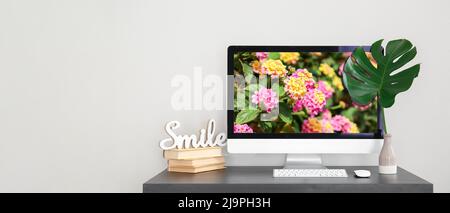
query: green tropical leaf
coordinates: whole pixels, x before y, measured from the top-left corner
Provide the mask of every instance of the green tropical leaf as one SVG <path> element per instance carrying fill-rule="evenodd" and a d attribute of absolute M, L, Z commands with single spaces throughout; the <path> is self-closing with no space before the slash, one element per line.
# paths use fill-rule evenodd
<path fill-rule="evenodd" d="M 263 121 L 259 123 L 260 128 L 262 128 L 264 132 L 271 133 L 272 131 L 273 126 L 272 122 L 268 121 Z"/>
<path fill-rule="evenodd" d="M 302 110 L 303 111 L 293 112 L 292 115 L 296 115 L 300 117 L 299 118 L 303 119 L 308 117 L 308 115 Z"/>
<path fill-rule="evenodd" d="M 349 108 L 346 110 L 342 111 L 341 115 L 342 114 L 345 117 L 351 120 L 353 120 L 353 118 L 356 111 L 357 113 L 357 109 L 352 107 L 350 108 Z"/>
<path fill-rule="evenodd" d="M 244 76 L 253 75 L 253 68 L 249 65 L 245 63 L 241 62 L 244 75 Z"/>
<path fill-rule="evenodd" d="M 271 59 L 275 60 L 280 58 L 280 53 L 278 52 L 269 52 L 268 57 L 270 59 Z"/>
<path fill-rule="evenodd" d="M 287 122 L 284 126 L 283 124 L 282 130 L 281 128 L 280 133 L 294 133 L 295 131 L 291 124 L 287 124 Z"/>
<path fill-rule="evenodd" d="M 296 120 L 293 120 L 293 125 L 292 126 L 295 133 L 300 133 L 300 127 Z"/>
<path fill-rule="evenodd" d="M 281 120 L 288 124 L 291 124 L 293 119 L 292 116 L 291 111 L 286 103 L 282 102 L 280 102 L 279 105 L 279 116 Z"/>
<path fill-rule="evenodd" d="M 333 102 L 333 98 L 332 100 L 331 98 L 327 100 L 326 103 L 326 108 L 328 109 L 332 106 Z"/>
<path fill-rule="evenodd" d="M 254 74 L 253 73 L 253 68 L 249 65 L 245 63 L 241 62 L 241 64 L 244 76 L 245 82 L 248 84 L 254 83 L 256 82 L 256 78 Z"/>
<path fill-rule="evenodd" d="M 242 124 L 250 122 L 257 118 L 260 112 L 259 110 L 253 109 L 243 109 L 245 110 L 241 110 L 236 116 L 236 123 L 238 124 Z"/>
<path fill-rule="evenodd" d="M 398 70 L 414 58 L 417 53 L 411 42 L 405 39 L 391 40 L 386 45 L 385 54 L 383 54 L 382 39 L 371 45 L 371 54 L 377 63 L 377 67 L 373 66 L 362 47 L 356 48 L 351 56 L 345 61 L 343 80 L 345 85 L 348 90 L 353 101 L 359 104 L 365 105 L 370 103 L 378 95 L 382 107 L 386 108 L 390 107 L 394 104 L 396 95 L 409 89 L 415 77 L 417 77 L 420 69 L 420 63 L 403 70 Z"/>

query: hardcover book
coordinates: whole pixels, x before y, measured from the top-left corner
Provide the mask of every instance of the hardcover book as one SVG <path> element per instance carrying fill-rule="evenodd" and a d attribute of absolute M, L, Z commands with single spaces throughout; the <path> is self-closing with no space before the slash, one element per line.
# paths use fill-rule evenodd
<path fill-rule="evenodd" d="M 222 156 L 222 148 L 220 147 L 209 147 L 205 148 L 201 148 L 181 149 L 177 149 L 165 150 L 164 153 L 164 157 L 169 160 L 176 159 L 193 159 L 206 158 Z"/>

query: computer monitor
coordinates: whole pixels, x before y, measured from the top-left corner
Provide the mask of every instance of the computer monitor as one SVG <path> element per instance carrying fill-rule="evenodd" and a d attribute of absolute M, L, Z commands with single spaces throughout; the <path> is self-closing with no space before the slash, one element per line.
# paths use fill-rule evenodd
<path fill-rule="evenodd" d="M 343 81 L 343 68 L 345 60 L 349 57 L 356 46 L 229 46 L 228 51 L 227 115 L 227 145 L 229 153 L 283 153 L 288 154 L 286 158 L 286 167 L 322 167 L 320 154 L 366 154 L 379 152 L 383 142 L 382 119 L 377 100 L 367 105 L 360 105 L 352 101 Z M 369 47 L 364 46 L 370 59 Z"/>

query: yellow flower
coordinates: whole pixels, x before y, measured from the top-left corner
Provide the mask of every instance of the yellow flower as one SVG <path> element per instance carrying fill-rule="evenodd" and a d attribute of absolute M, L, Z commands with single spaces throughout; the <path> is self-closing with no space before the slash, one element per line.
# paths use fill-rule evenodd
<path fill-rule="evenodd" d="M 304 121 L 304 122 L 302 126 L 302 132 L 305 133 L 333 133 L 334 131 L 334 129 L 330 121 L 324 119 L 320 120 L 315 117 L 311 117 Z"/>
<path fill-rule="evenodd" d="M 332 78 L 336 76 L 335 71 L 330 65 L 326 64 L 321 64 L 319 67 L 319 71 L 326 76 L 330 78 Z"/>
<path fill-rule="evenodd" d="M 325 102 L 325 96 L 323 92 L 319 90 L 315 90 L 314 93 L 314 99 L 315 99 L 317 103 L 321 103 Z"/>
<path fill-rule="evenodd" d="M 322 126 L 320 121 L 316 118 L 312 117 L 313 118 L 309 118 L 306 122 L 307 127 L 308 131 L 306 132 L 311 133 L 320 133 L 322 130 Z"/>
<path fill-rule="evenodd" d="M 287 71 L 285 67 L 281 61 L 279 60 L 267 59 L 269 60 L 264 61 L 264 64 L 263 62 L 262 66 L 266 71 L 267 69 L 267 73 L 273 77 L 283 77 L 286 75 Z"/>
<path fill-rule="evenodd" d="M 345 108 L 346 107 L 346 103 L 342 101 L 339 101 L 339 105 L 341 108 Z"/>
<path fill-rule="evenodd" d="M 359 130 L 356 124 L 352 122 L 350 124 L 350 133 L 359 133 Z"/>
<path fill-rule="evenodd" d="M 292 99 L 297 100 L 301 98 L 307 93 L 308 89 L 310 89 L 314 87 L 314 80 L 312 75 L 308 70 L 304 69 L 303 70 L 299 70 L 297 71 L 288 78 L 285 81 L 285 91 L 287 91 Z"/>
<path fill-rule="evenodd" d="M 304 80 L 300 78 L 298 78 L 290 77 L 285 83 L 285 90 L 288 91 L 292 99 L 299 99 L 305 95 L 307 91 L 307 88 Z"/>
<path fill-rule="evenodd" d="M 297 63 L 298 59 L 299 61 L 300 53 L 296 52 L 281 52 L 280 55 L 280 59 L 284 62 L 288 64 L 293 64 Z"/>
<path fill-rule="evenodd" d="M 289 73 L 293 73 L 297 70 L 296 69 L 295 67 L 289 67 Z"/>
<path fill-rule="evenodd" d="M 322 133 L 333 133 L 334 131 L 334 129 L 330 121 L 326 120 L 322 120 Z"/>
<path fill-rule="evenodd" d="M 260 74 L 267 74 L 263 72 L 266 70 L 261 69 L 261 63 L 257 60 L 255 60 L 251 62 L 251 65 L 254 72 Z"/>
<path fill-rule="evenodd" d="M 334 76 L 332 80 L 332 82 L 333 86 L 339 90 L 340 91 L 342 91 L 344 88 L 342 82 L 342 81 L 338 76 Z"/>
<path fill-rule="evenodd" d="M 296 76 L 299 78 L 301 78 L 306 81 L 313 80 L 313 76 L 311 72 L 310 72 L 306 69 L 301 69 L 299 70 L 293 75 Z"/>

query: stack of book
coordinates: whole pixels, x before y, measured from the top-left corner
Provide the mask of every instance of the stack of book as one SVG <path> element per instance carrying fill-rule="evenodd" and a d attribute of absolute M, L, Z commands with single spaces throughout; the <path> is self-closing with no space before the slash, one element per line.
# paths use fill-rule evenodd
<path fill-rule="evenodd" d="M 225 168 L 225 161 L 223 156 L 221 147 L 209 147 L 205 148 L 178 149 L 166 150 L 164 152 L 164 156 L 168 161 L 168 172 L 175 172 L 196 173 L 214 170 L 223 169 Z"/>

